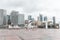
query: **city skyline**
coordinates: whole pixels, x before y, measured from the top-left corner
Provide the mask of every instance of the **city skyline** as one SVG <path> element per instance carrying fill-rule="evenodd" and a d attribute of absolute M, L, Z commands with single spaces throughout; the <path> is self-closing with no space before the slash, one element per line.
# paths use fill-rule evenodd
<path fill-rule="evenodd" d="M 46 16 L 53 17 L 51 16 L 56 16 L 58 20 L 59 19 L 60 21 L 59 17 L 60 19 L 60 4 L 59 6 L 60 2 L 59 0 L 36 0 L 38 1 L 34 0 L 0 0 L 0 9 L 6 9 L 7 10 L 7 14 L 10 14 L 12 10 L 14 10 L 18 11 L 22 14 L 25 14 L 26 16 L 30 14 L 34 16 L 38 16 L 40 14 L 42 14 Z M 36 14 L 37 14 L 38 15 L 36 15 Z"/>
<path fill-rule="evenodd" d="M 60 40 L 60 0 L 0 0 L 0 40 Z"/>
<path fill-rule="evenodd" d="M 11 14 L 9 15 L 6 14 L 7 13 L 6 10 L 3 9 L 0 9 L 0 26 L 4 26 L 5 27 L 5 25 L 11 25 L 11 26 L 26 26 L 26 25 L 34 25 L 39 27 L 40 26 L 44 28 L 50 28 L 50 27 L 54 27 L 55 28 L 56 26 L 59 26 L 59 23 L 56 23 L 56 17 L 54 16 L 52 17 L 52 20 L 51 19 L 49 20 L 47 16 L 43 16 L 42 14 L 39 14 L 39 16 L 38 16 L 37 20 L 32 17 L 32 15 L 28 15 L 28 20 L 27 21 L 28 24 L 25 25 L 25 22 L 26 22 L 25 15 L 24 14 L 19 14 L 19 11 L 15 11 L 15 10 L 11 11 Z M 52 25 L 50 26 L 50 25 Z M 55 26 L 55 25 L 57 25 Z M 10 28 L 10 26 L 9 27 Z M 45 25 L 46 25 L 46 26 Z M 48 25 L 48 26 L 47 25 Z"/>
<path fill-rule="evenodd" d="M 32 17 L 33 18 L 36 20 L 38 19 L 36 18 L 40 15 L 42 15 L 44 18 L 46 15 L 40 14 L 38 16 L 32 15 L 30 14 Z M 24 13 L 25 17 L 24 16 L 25 20 L 28 20 L 28 17 L 29 15 L 26 16 Z M 53 20 L 51 16 L 50 18 L 47 16 L 48 18 L 48 20 L 52 21 Z M 20 15 L 21 13 L 19 11 L 13 10 L 10 12 L 11 13 L 13 11 L 15 11 L 19 13 Z M 9 14 L 6 14 L 7 12 L 7 10 L 3 9 L 0 9 L 1 10 L 5 10 L 6 12 L 5 14 L 7 15 Z M 60 21 L 57 22 L 56 20 L 57 23 L 60 22 Z M 53 16 L 53 17 L 57 18 L 54 16 Z M 43 17 L 42 20 L 44 20 Z M 17 13 L 16 12 L 16 14 L 17 14 Z M 10 15 L 11 15 L 12 14 L 10 14 Z M 27 18 L 26 19 L 26 17 L 27 17 Z"/>

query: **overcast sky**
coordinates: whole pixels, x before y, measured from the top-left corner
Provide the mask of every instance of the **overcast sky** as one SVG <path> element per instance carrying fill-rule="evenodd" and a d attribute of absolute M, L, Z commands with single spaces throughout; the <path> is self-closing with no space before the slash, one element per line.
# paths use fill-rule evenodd
<path fill-rule="evenodd" d="M 20 12 L 20 13 L 24 13 L 25 15 L 29 15 L 30 14 L 34 16 L 38 16 L 39 14 L 43 14 L 43 15 L 51 17 L 49 16 L 53 17 L 51 16 L 57 16 L 55 17 L 60 18 L 60 0 L 0 0 L 0 6 L 1 10 L 2 8 L 7 10 L 8 13 L 6 14 L 10 14 L 11 10 L 16 10 Z"/>

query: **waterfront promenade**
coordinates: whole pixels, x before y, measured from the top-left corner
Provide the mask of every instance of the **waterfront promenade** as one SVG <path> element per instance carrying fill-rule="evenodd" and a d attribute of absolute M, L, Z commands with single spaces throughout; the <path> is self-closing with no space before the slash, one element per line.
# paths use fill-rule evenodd
<path fill-rule="evenodd" d="M 0 40 L 60 40 L 60 29 L 41 29 L 37 28 L 39 29 L 0 29 Z"/>

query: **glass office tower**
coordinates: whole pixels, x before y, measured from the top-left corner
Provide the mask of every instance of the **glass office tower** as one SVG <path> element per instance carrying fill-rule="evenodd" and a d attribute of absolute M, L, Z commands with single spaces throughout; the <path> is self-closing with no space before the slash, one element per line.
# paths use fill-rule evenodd
<path fill-rule="evenodd" d="M 43 20 L 43 15 L 40 14 L 39 19 L 42 23 Z"/>
<path fill-rule="evenodd" d="M 0 9 L 0 25 L 6 24 L 6 10 L 2 9 Z"/>
<path fill-rule="evenodd" d="M 28 20 L 32 20 L 32 16 L 30 14 L 28 17 Z"/>
<path fill-rule="evenodd" d="M 24 14 L 19 14 L 18 17 L 18 25 L 23 26 L 25 23 Z"/>
<path fill-rule="evenodd" d="M 16 25 L 18 25 L 18 13 L 20 12 L 16 11 L 12 11 L 11 14 L 11 24 Z"/>
<path fill-rule="evenodd" d="M 53 17 L 53 23 L 55 26 L 55 17 Z"/>
<path fill-rule="evenodd" d="M 47 16 L 44 16 L 44 21 L 47 21 Z"/>

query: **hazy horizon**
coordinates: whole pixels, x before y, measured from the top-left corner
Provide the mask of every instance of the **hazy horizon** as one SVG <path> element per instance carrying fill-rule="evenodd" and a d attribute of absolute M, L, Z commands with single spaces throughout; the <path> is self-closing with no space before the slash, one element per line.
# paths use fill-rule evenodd
<path fill-rule="evenodd" d="M 54 16 L 58 19 L 56 20 L 60 20 L 60 7 L 59 3 L 60 5 L 60 0 L 0 0 L 0 9 L 6 9 L 7 11 L 8 16 L 11 12 L 13 10 L 19 11 L 21 14 L 25 14 L 25 15 L 27 19 L 27 15 L 31 15 L 35 18 L 36 17 L 40 14 L 45 15 L 43 16 L 53 17 Z"/>

